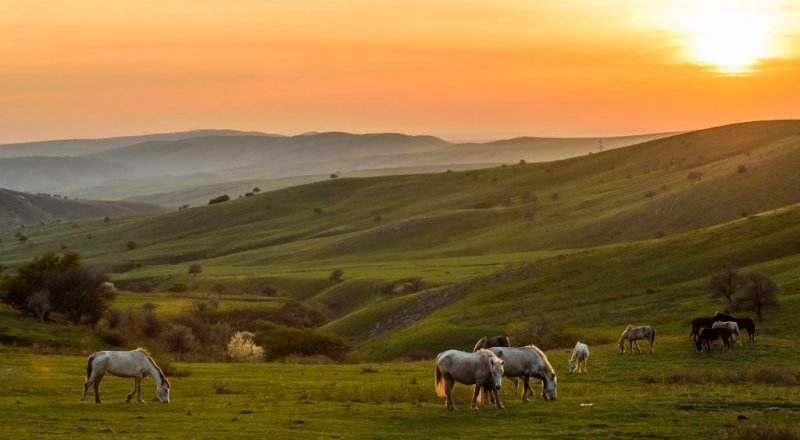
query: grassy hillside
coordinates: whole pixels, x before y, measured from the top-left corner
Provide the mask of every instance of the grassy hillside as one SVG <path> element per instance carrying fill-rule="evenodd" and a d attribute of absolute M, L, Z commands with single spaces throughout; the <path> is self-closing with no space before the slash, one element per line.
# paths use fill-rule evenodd
<path fill-rule="evenodd" d="M 31 225 L 83 219 L 129 216 L 139 214 L 148 214 L 163 211 L 159 207 L 143 203 L 115 202 L 88 200 L 77 200 L 45 195 L 37 195 L 13 191 L 0 188 L 0 230 L 9 230 L 18 228 L 22 225 Z"/>
<path fill-rule="evenodd" d="M 650 323 L 672 334 L 688 334 L 687 319 L 726 306 L 707 297 L 706 278 L 724 264 L 735 263 L 747 271 L 765 271 L 783 287 L 782 307 L 769 313 L 764 330 L 783 334 L 798 310 L 799 184 L 792 164 L 800 163 L 800 121 L 776 121 L 732 125 L 668 137 L 633 146 L 561 161 L 438 174 L 327 180 L 215 205 L 155 216 L 83 222 L 74 229 L 65 225 L 48 225 L 25 230 L 37 244 L 33 248 L 16 244 L 9 233 L 0 234 L 0 260 L 11 266 L 64 244 L 82 253 L 90 264 L 114 271 L 117 281 L 150 280 L 162 289 L 180 281 L 205 292 L 215 283 L 224 283 L 230 292 L 256 294 L 269 284 L 282 294 L 317 306 L 333 318 L 324 328 L 346 336 L 357 345 L 353 355 L 365 359 L 391 359 L 413 353 L 430 355 L 440 348 L 466 345 L 483 334 L 505 332 L 511 324 L 546 319 L 559 332 L 606 342 L 615 339 L 625 323 Z M 204 267 L 202 277 L 188 277 L 187 266 L 198 261 Z M 333 267 L 344 269 L 344 283 L 326 281 Z M 423 278 L 422 291 L 406 288 L 413 277 Z M 396 283 L 396 290 L 384 291 L 386 282 Z M 128 240 L 138 244 L 135 250 L 125 250 Z"/>

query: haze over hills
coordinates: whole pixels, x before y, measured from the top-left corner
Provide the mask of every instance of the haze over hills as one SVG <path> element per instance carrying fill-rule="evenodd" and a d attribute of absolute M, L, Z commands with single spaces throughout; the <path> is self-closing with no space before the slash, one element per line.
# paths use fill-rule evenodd
<path fill-rule="evenodd" d="M 15 169 L 15 176 L 3 178 L 0 184 L 13 189 L 37 192 L 61 192 L 71 196 L 107 199 L 125 199 L 130 198 L 150 202 L 164 201 L 163 193 L 190 189 L 192 194 L 183 199 L 180 192 L 168 198 L 172 206 L 192 203 L 218 195 L 210 192 L 200 196 L 196 188 L 243 180 L 258 180 L 268 187 L 279 187 L 273 180 L 307 176 L 326 177 L 331 174 L 358 170 L 375 175 L 393 173 L 397 168 L 442 170 L 449 168 L 480 167 L 508 162 L 515 163 L 522 159 L 532 162 L 565 158 L 598 150 L 599 139 L 522 138 L 483 144 L 455 144 L 430 136 L 411 136 L 391 133 L 358 135 L 346 133 L 312 133 L 288 137 L 227 131 L 210 135 L 204 131 L 173 134 L 177 139 L 164 139 L 168 135 L 153 135 L 154 140 L 141 137 L 92 141 L 87 149 L 97 150 L 90 154 L 70 156 L 79 149 L 78 141 L 65 141 L 63 157 L 33 157 L 0 159 L 0 169 Z M 603 139 L 604 148 L 613 148 L 665 136 L 658 134 Z M 25 151 L 22 145 L 0 148 L 8 153 Z M 46 151 L 57 151 L 57 141 L 51 141 Z M 30 144 L 30 151 L 45 151 L 37 144 Z M 106 148 L 111 144 L 126 143 L 122 147 Z"/>
<path fill-rule="evenodd" d="M 0 145 L 0 158 L 36 156 L 50 156 L 54 157 L 75 156 L 90 154 L 144 142 L 153 141 L 165 141 L 186 139 L 194 137 L 211 136 L 251 135 L 272 136 L 280 136 L 256 132 L 243 132 L 234 130 L 216 129 L 205 129 L 181 132 L 126 136 L 108 138 L 53 140 L 6 144 Z"/>
<path fill-rule="evenodd" d="M 150 214 L 163 211 L 161 207 L 142 203 L 96 201 L 92 200 L 76 200 L 63 198 L 59 195 L 28 194 L 0 188 L 0 231 L 19 227 L 24 224 L 28 226 L 41 223 L 49 223 L 63 220 L 67 221 L 98 218 L 128 216 L 139 214 Z"/>
<path fill-rule="evenodd" d="M 25 229 L 38 246 L 19 246 L 8 233 L 1 235 L 0 253 L 7 265 L 20 264 L 63 243 L 82 253 L 90 264 L 114 271 L 116 281 L 147 280 L 163 290 L 178 281 L 202 291 L 219 282 L 238 292 L 257 294 L 266 286 L 275 286 L 280 294 L 326 311 L 331 320 L 323 328 L 348 337 L 365 359 L 390 359 L 409 354 L 421 341 L 432 349 L 464 345 L 482 335 L 505 331 L 505 324 L 533 313 L 547 313 L 552 319 L 574 326 L 592 326 L 576 318 L 595 315 L 610 304 L 624 304 L 627 314 L 632 308 L 667 310 L 675 316 L 685 316 L 689 305 L 707 301 L 704 285 L 709 274 L 728 262 L 750 270 L 766 270 L 782 284 L 785 309 L 777 320 L 782 323 L 800 307 L 800 241 L 797 231 L 800 208 L 800 180 L 795 169 L 800 160 L 800 121 L 766 121 L 731 125 L 672 136 L 614 150 L 546 163 L 513 164 L 469 171 L 353 179 L 335 179 L 283 189 L 217 205 L 151 216 L 79 223 L 77 230 L 60 224 Z M 200 262 L 205 270 L 200 278 L 186 276 L 187 265 Z M 345 281 L 336 284 L 327 280 L 332 268 L 343 268 Z M 408 280 L 420 277 L 427 289 L 407 290 Z M 129 239 L 139 244 L 135 250 L 120 253 Z M 611 313 L 605 323 L 624 318 Z M 82 238 L 88 231 L 95 237 L 89 241 Z M 678 325 L 674 320 L 655 324 Z M 398 288 L 385 290 L 387 282 Z"/>

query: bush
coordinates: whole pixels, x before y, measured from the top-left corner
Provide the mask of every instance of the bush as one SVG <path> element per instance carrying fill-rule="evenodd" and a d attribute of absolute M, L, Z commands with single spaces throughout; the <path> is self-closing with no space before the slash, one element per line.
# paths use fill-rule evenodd
<path fill-rule="evenodd" d="M 226 202 L 230 200 L 230 197 L 226 194 L 210 199 L 208 203 L 210 205 Z"/>
<path fill-rule="evenodd" d="M 232 360 L 242 362 L 258 362 L 262 360 L 264 356 L 264 349 L 256 344 L 253 339 L 253 334 L 249 332 L 235 332 L 227 344 L 227 351 L 228 355 Z"/>
<path fill-rule="evenodd" d="M 171 292 L 179 293 L 186 292 L 190 289 L 189 288 L 186 284 L 180 283 L 174 283 L 167 289 Z"/>
<path fill-rule="evenodd" d="M 293 328 L 265 321 L 258 321 L 255 342 L 264 348 L 265 355 L 268 360 L 280 358 L 291 355 L 310 356 L 323 355 L 338 360 L 342 359 L 349 346 L 345 339 L 337 335 L 325 333 L 320 333 L 308 328 Z"/>
<path fill-rule="evenodd" d="M 203 272 L 202 266 L 198 263 L 194 263 L 189 266 L 188 270 L 188 274 L 192 275 L 196 277 L 199 274 Z"/>
<path fill-rule="evenodd" d="M 220 295 L 225 292 L 226 288 L 223 284 L 219 283 L 215 283 L 211 289 L 211 290 L 219 295 Z"/>
<path fill-rule="evenodd" d="M 329 276 L 329 280 L 333 282 L 338 282 L 342 281 L 342 279 L 344 272 L 342 269 L 338 268 L 333 270 Z"/>
<path fill-rule="evenodd" d="M 149 283 L 145 281 L 133 281 L 124 285 L 124 289 L 131 292 L 144 293 L 148 293 L 154 291 L 153 286 Z"/>
<path fill-rule="evenodd" d="M 261 292 L 263 294 L 272 297 L 277 295 L 278 289 L 274 286 L 271 285 L 264 287 Z"/>
<path fill-rule="evenodd" d="M 197 344 L 194 334 L 189 327 L 179 324 L 172 324 L 161 334 L 161 338 L 176 357 L 176 359 L 180 360 L 183 354 L 189 352 L 194 349 Z"/>
<path fill-rule="evenodd" d="M 134 241 L 128 241 L 126 244 L 126 246 L 128 250 L 132 250 L 136 249 L 137 245 Z"/>

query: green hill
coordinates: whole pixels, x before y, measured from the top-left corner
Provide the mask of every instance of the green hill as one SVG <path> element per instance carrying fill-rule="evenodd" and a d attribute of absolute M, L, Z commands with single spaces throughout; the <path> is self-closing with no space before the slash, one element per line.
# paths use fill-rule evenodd
<path fill-rule="evenodd" d="M 76 200 L 63 198 L 59 195 L 31 194 L 18 192 L 4 189 L 0 189 L 0 231 L 19 227 L 21 225 L 32 225 L 64 220 L 69 221 L 83 219 L 128 216 L 139 214 L 150 214 L 162 211 L 159 207 L 142 203 L 114 202 L 87 200 Z"/>
<path fill-rule="evenodd" d="M 650 323 L 680 334 L 688 318 L 725 306 L 709 299 L 704 287 L 709 274 L 728 263 L 771 274 L 783 288 L 783 304 L 766 325 L 768 333 L 791 323 L 790 316 L 798 311 L 798 225 L 800 188 L 795 168 L 800 161 L 800 121 L 768 121 L 733 125 L 677 135 L 632 146 L 554 162 L 435 174 L 327 180 L 215 205 L 154 216 L 83 222 L 75 230 L 61 224 L 25 229 L 37 244 L 34 248 L 17 245 L 8 233 L 0 235 L 0 260 L 12 266 L 65 243 L 82 253 L 90 264 L 114 271 L 117 281 L 148 280 L 163 288 L 180 281 L 197 290 L 208 290 L 215 283 L 224 283 L 232 292 L 257 294 L 268 284 L 280 293 L 322 308 L 332 319 L 324 328 L 346 336 L 356 344 L 355 354 L 368 359 L 389 359 L 425 350 L 427 355 L 443 347 L 464 346 L 483 334 L 507 331 L 509 324 L 547 318 L 572 335 L 591 335 L 601 341 L 614 340 L 625 323 Z M 189 263 L 202 263 L 203 276 L 191 278 L 185 273 Z M 333 268 L 344 269 L 343 283 L 326 281 Z M 422 278 L 422 290 L 414 292 L 409 279 Z M 125 251 L 126 241 L 137 242 L 136 250 Z M 389 281 L 397 288 L 384 289 Z"/>

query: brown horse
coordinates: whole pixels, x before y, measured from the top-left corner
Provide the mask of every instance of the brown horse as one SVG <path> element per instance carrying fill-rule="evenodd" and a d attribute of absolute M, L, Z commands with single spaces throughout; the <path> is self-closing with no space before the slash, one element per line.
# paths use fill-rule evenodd
<path fill-rule="evenodd" d="M 439 354 L 436 359 L 435 378 L 435 389 L 439 397 L 446 397 L 446 408 L 451 411 L 455 410 L 452 395 L 452 389 L 456 381 L 468 385 L 474 385 L 474 391 L 471 406 L 471 410 L 477 410 L 477 402 L 483 392 L 489 392 L 498 408 L 504 408 L 496 392 L 501 388 L 504 361 L 488 350 L 482 349 L 474 353 L 452 350 L 448 350 Z"/>
<path fill-rule="evenodd" d="M 480 349 L 488 349 L 494 347 L 510 347 L 510 339 L 506 336 L 495 336 L 491 337 L 484 337 L 479 340 L 475 345 L 472 352 L 476 352 Z"/>
<path fill-rule="evenodd" d="M 710 353 L 711 342 L 721 338 L 726 348 L 730 351 L 731 347 L 731 333 L 727 328 L 721 327 L 717 328 L 705 329 L 701 331 L 696 342 L 696 347 L 698 352 L 700 352 L 704 346 L 707 353 Z"/>
<path fill-rule="evenodd" d="M 711 328 L 714 323 L 719 320 L 715 317 L 699 317 L 692 320 L 692 328 L 690 336 L 696 342 L 700 331 L 704 328 Z"/>
<path fill-rule="evenodd" d="M 725 311 L 726 312 L 716 312 L 715 318 L 719 321 L 727 322 L 729 321 L 736 322 L 739 328 L 742 329 L 747 330 L 750 342 L 754 342 L 755 338 L 756 329 L 755 322 L 752 318 L 738 318 L 734 317 Z"/>
<path fill-rule="evenodd" d="M 656 332 L 654 328 L 650 326 L 635 327 L 631 325 L 628 325 L 623 332 L 618 341 L 620 354 L 624 354 L 625 350 L 625 341 L 627 340 L 629 343 L 631 353 L 633 353 L 634 346 L 641 354 L 641 350 L 636 340 L 648 339 L 650 346 L 650 354 L 652 354 Z"/>

